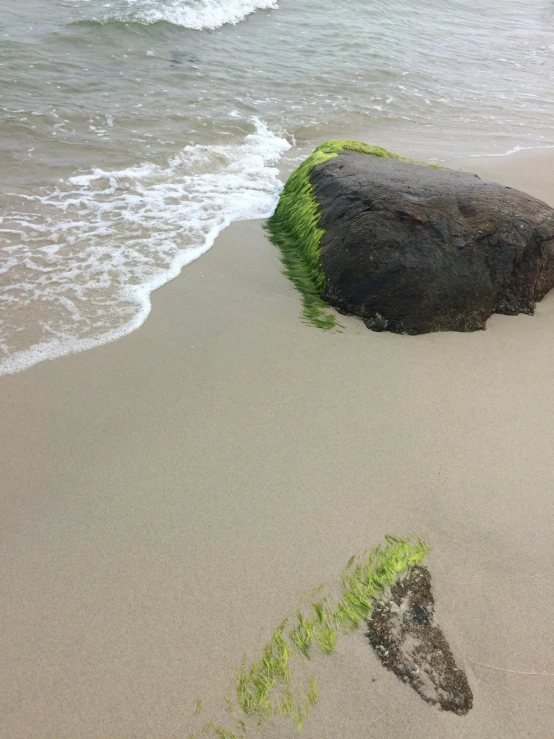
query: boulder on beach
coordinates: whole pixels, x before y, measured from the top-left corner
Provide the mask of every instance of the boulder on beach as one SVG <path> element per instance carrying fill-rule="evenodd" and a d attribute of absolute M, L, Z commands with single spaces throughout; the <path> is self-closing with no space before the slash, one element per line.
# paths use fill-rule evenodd
<path fill-rule="evenodd" d="M 266 226 L 272 239 L 281 249 L 285 272 L 303 294 L 305 319 L 323 328 L 331 328 L 336 322 L 326 309 L 329 304 L 342 313 L 358 316 L 373 330 L 412 334 L 446 330 L 465 331 L 481 330 L 492 313 L 533 314 L 535 305 L 554 285 L 554 209 L 535 198 L 514 189 L 485 181 L 468 173 L 417 163 L 383 149 L 349 141 L 330 141 L 320 147 L 289 177 L 276 211 Z"/>

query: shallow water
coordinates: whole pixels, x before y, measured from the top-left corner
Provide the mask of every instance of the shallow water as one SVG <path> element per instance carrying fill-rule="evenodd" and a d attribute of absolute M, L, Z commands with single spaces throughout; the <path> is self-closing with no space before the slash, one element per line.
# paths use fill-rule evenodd
<path fill-rule="evenodd" d="M 37 361 L 111 340 L 139 326 L 150 311 L 149 294 L 209 247 L 221 229 L 233 220 L 268 216 L 279 193 L 279 160 L 292 159 L 326 137 L 365 130 L 369 142 L 417 140 L 440 141 L 444 154 L 502 154 L 518 148 L 554 146 L 554 7 L 549 0 L 537 0 L 524 6 L 519 0 L 450 0 L 342 0 L 160 0 L 20 0 L 16 3 L 0 1 L 0 171 L 0 372 L 16 371 Z"/>

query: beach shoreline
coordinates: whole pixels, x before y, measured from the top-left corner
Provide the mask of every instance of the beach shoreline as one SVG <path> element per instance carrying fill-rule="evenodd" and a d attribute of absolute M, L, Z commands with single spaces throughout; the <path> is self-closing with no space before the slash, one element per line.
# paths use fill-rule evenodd
<path fill-rule="evenodd" d="M 554 341 L 554 293 L 537 306 L 536 316 L 492 316 L 485 332 L 411 337 L 371 333 L 355 318 L 341 317 L 344 333 L 323 333 L 300 322 L 301 298 L 282 274 L 277 250 L 267 241 L 260 221 L 233 222 L 205 255 L 152 295 L 153 311 L 142 327 L 118 341 L 0 378 L 3 523 L 1 601 L 2 605 L 1 737 L 177 737 L 193 730 L 195 701 L 203 700 L 203 718 L 224 716 L 225 700 L 244 653 L 254 656 L 280 621 L 295 610 L 301 593 L 338 576 L 351 555 L 382 543 L 385 533 L 420 536 L 429 543 L 437 617 L 474 692 L 474 708 L 464 719 L 435 710 L 383 669 L 360 632 L 344 640 L 336 654 L 317 662 L 320 699 L 302 733 L 308 739 L 380 737 L 547 737 L 554 722 L 552 695 L 554 652 L 549 615 L 554 607 L 550 562 L 554 561 L 554 471 L 551 466 Z M 446 165 L 473 171 L 554 204 L 551 175 L 554 153 L 543 150 L 490 158 L 448 159 Z M 293 737 L 292 727 L 276 724 L 266 736 Z M 391 149 L 416 158 L 419 150 L 398 142 Z"/>

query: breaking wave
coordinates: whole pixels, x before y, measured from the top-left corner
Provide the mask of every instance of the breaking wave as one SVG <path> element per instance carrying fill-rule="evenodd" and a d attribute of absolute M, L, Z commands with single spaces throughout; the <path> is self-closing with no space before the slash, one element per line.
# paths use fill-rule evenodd
<path fill-rule="evenodd" d="M 236 24 L 242 21 L 257 10 L 277 9 L 278 5 L 277 0 L 129 0 L 125 0 L 127 8 L 115 15 L 107 16 L 101 22 L 118 21 L 130 21 L 148 24 L 160 22 L 165 22 L 193 30 L 214 30 L 226 24 Z"/>
<path fill-rule="evenodd" d="M 12 194 L 8 214 L 0 218 L 0 282 L 5 286 L 0 295 L 0 375 L 19 371 L 42 360 L 54 358 L 112 341 L 138 328 L 150 314 L 150 293 L 178 275 L 184 266 L 199 257 L 212 246 L 218 234 L 233 221 L 268 217 L 274 208 L 282 186 L 274 165 L 290 146 L 286 140 L 271 132 L 264 122 L 254 118 L 255 131 L 237 145 L 187 146 L 164 166 L 147 162 L 121 171 L 95 171 L 70 177 L 50 193 Z"/>

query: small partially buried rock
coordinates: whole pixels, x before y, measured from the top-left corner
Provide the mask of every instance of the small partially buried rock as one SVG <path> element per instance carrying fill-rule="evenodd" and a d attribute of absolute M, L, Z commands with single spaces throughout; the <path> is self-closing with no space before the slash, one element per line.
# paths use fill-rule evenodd
<path fill-rule="evenodd" d="M 424 700 L 444 710 L 451 711 L 459 715 L 465 715 L 472 708 L 473 695 L 464 672 L 457 667 L 449 646 L 440 628 L 434 621 L 434 601 L 431 591 L 431 575 L 425 567 L 417 566 L 411 569 L 408 575 L 393 586 L 389 598 L 374 606 L 368 624 L 368 636 L 371 644 L 382 663 L 421 695 Z"/>

